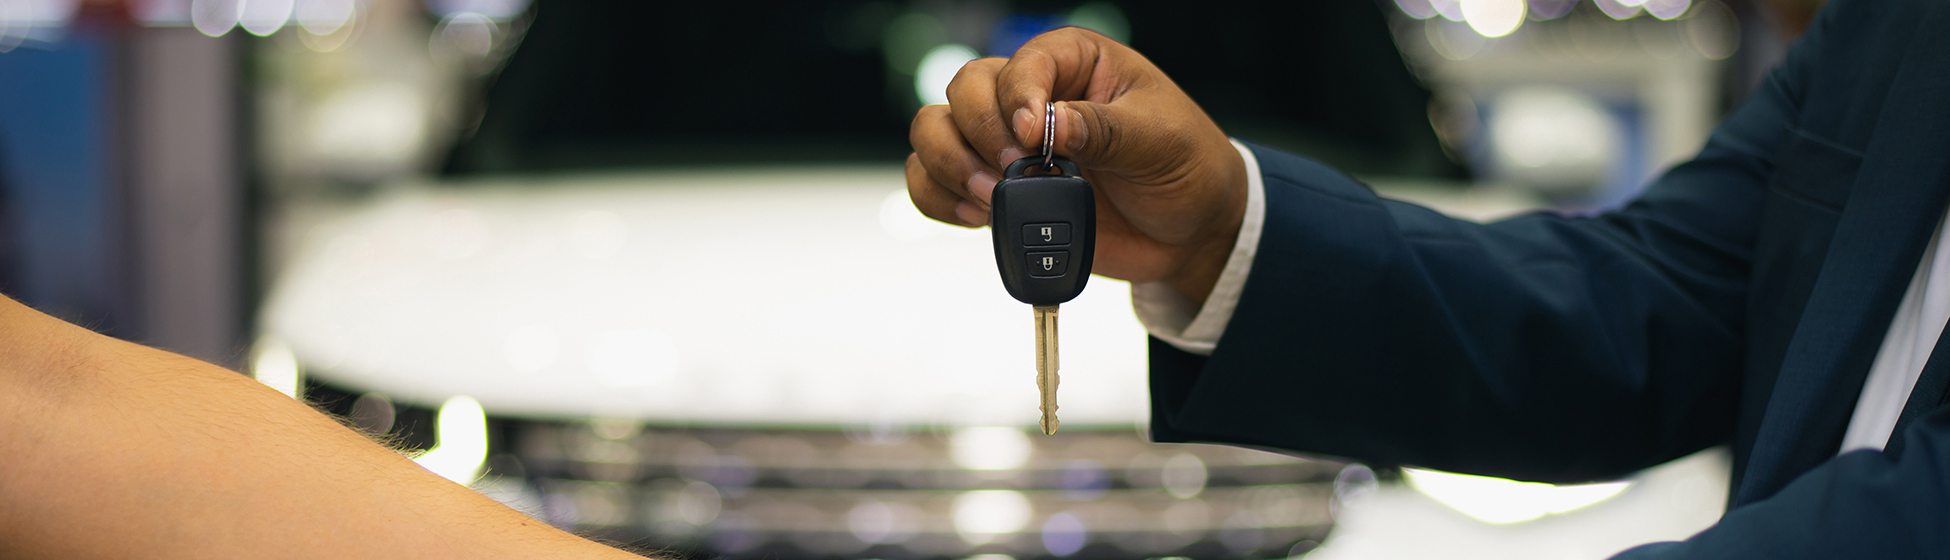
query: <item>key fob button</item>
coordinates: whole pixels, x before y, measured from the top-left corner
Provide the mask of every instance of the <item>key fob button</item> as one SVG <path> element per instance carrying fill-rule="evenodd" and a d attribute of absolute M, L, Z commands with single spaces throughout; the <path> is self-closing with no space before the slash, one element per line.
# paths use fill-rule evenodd
<path fill-rule="evenodd" d="M 1033 252 L 1028 254 L 1026 264 L 1030 277 L 1061 277 L 1067 270 L 1069 252 L 1061 251 L 1059 252 Z"/>
<path fill-rule="evenodd" d="M 1024 225 L 1021 240 L 1025 246 L 1043 246 L 1066 245 L 1070 243 L 1070 224 L 1066 223 L 1042 223 Z"/>

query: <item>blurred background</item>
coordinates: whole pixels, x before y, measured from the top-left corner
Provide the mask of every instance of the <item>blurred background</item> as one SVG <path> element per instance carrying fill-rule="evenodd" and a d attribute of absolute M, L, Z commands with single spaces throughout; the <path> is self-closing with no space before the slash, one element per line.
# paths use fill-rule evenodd
<path fill-rule="evenodd" d="M 1030 312 L 999 289 L 986 233 L 929 222 L 907 202 L 901 171 L 908 121 L 973 57 L 1008 55 L 1036 33 L 1075 24 L 1135 46 L 1171 75 L 1232 136 L 1324 159 L 1392 195 L 1480 221 L 1532 210 L 1596 212 L 1629 198 L 1650 177 L 1696 150 L 1715 121 L 1754 87 L 1804 27 L 1820 0 L 1343 0 L 1308 2 L 1009 2 L 994 0 L 664 3 L 557 0 L 0 0 L 0 292 L 92 329 L 228 365 L 412 450 L 421 464 L 543 521 L 648 551 L 697 558 L 1600 558 L 1640 542 L 1683 538 L 1715 521 L 1725 498 L 1727 456 L 1713 449 L 1614 483 L 1552 486 L 1218 446 L 1149 444 L 1144 339 L 1122 283 L 1102 277 L 1065 309 L 1062 433 L 1035 434 Z"/>

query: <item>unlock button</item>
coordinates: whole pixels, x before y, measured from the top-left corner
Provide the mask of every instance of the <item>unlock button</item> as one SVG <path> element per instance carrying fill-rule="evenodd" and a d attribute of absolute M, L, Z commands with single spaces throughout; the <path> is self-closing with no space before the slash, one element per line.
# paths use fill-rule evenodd
<path fill-rule="evenodd" d="M 1027 254 L 1027 269 L 1030 277 L 1058 277 L 1064 275 L 1067 269 L 1068 251 L 1061 252 L 1033 252 Z"/>
<path fill-rule="evenodd" d="M 1040 224 L 1028 224 L 1023 227 L 1022 241 L 1025 246 L 1032 246 L 1066 245 L 1070 243 L 1070 223 L 1042 223 Z"/>

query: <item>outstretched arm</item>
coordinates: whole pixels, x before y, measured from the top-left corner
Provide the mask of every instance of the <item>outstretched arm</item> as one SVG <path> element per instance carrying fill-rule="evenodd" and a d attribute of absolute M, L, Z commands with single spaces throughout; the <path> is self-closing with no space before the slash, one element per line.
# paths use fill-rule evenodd
<path fill-rule="evenodd" d="M 29 559 L 140 558 L 637 558 L 555 529 L 428 471 L 308 407 L 246 377 L 212 364 L 102 336 L 0 297 L 0 397 L 0 557 Z"/>

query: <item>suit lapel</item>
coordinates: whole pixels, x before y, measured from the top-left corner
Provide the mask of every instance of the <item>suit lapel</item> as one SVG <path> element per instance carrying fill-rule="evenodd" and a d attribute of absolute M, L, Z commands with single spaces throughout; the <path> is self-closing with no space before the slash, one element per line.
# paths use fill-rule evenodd
<path fill-rule="evenodd" d="M 1768 497 L 1802 473 L 1835 455 L 1870 365 L 1931 234 L 1950 196 L 1950 79 L 1950 35 L 1939 32 L 1950 27 L 1946 11 L 1934 3 L 1911 41 L 1884 103 L 1814 289 L 1795 331 L 1770 397 L 1747 465 L 1733 499 L 1736 506 Z"/>

